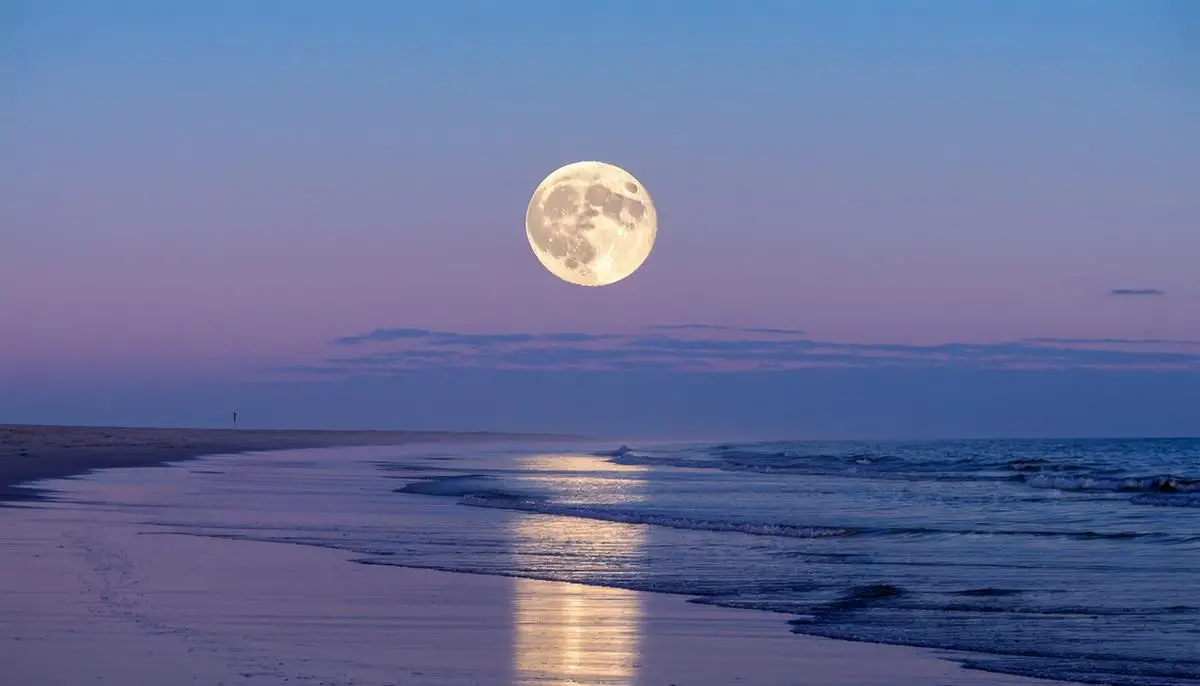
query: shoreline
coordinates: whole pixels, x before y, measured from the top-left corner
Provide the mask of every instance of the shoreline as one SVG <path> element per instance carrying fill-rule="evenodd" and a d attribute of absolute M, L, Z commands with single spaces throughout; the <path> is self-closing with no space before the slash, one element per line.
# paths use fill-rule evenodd
<path fill-rule="evenodd" d="M 191 682 L 279 686 L 296 682 L 353 685 L 415 683 L 442 686 L 584 683 L 612 686 L 725 686 L 736 683 L 776 686 L 1047 686 L 1063 683 L 964 669 L 958 657 L 918 648 L 836 640 L 791 634 L 778 614 L 698 605 L 680 596 L 521 578 L 361 564 L 348 552 L 315 546 L 151 532 L 121 516 L 50 507 L 15 511 L 0 539 L 0 555 L 13 562 L 14 584 L 0 591 L 0 660 L 10 677 L 30 686 L 102 680 L 136 686 Z"/>
<path fill-rule="evenodd" d="M 572 440 L 583 438 L 570 435 L 485 432 L 289 429 L 206 429 L 107 427 L 36 425 L 0 425 L 0 508 L 7 502 L 46 499 L 52 491 L 25 485 L 40 480 L 79 476 L 101 469 L 153 466 L 211 455 L 294 449 L 402 445 L 417 443 Z"/>
<path fill-rule="evenodd" d="M 523 577 L 372 563 L 346 551 L 319 545 L 154 532 L 119 518 L 110 526 L 74 515 L 68 507 L 26 510 L 11 523 L 40 521 L 29 539 L 11 528 L 0 542 L 24 566 L 10 571 L 35 583 L 1 593 L 0 644 L 19 651 L 1 656 L 29 675 L 80 676 L 63 672 L 53 657 L 68 645 L 88 657 L 84 663 L 121 683 L 155 685 L 164 674 L 189 674 L 217 683 L 278 683 L 297 678 L 334 679 L 328 683 L 393 683 L 375 672 L 397 635 L 418 650 L 406 651 L 386 671 L 407 673 L 433 685 L 539 683 L 548 675 L 514 674 L 528 661 L 562 670 L 550 678 L 564 678 L 582 668 L 596 669 L 597 684 L 606 682 L 614 663 L 638 684 L 682 683 L 721 686 L 741 680 L 770 686 L 890 686 L 961 685 L 1027 686 L 1072 683 L 980 669 L 970 663 L 975 654 L 898 644 L 826 638 L 792 632 L 780 613 L 705 605 L 684 594 L 659 593 Z M 273 449 L 507 441 L 573 440 L 567 435 L 431 432 L 127 429 L 0 426 L 0 439 L 17 427 L 56 434 L 110 434 L 110 445 L 69 445 L 83 455 L 105 453 L 134 463 L 88 465 L 82 470 L 159 465 L 171 461 Z M 369 607 L 384 610 L 392 631 L 380 638 L 372 617 L 337 619 L 332 626 L 352 633 L 341 646 L 375 645 L 354 667 L 333 652 L 321 658 L 328 670 L 317 678 L 296 646 L 315 642 L 312 634 L 287 634 L 293 621 L 332 620 L 347 603 L 357 604 L 357 579 L 371 587 Z M 239 579 L 290 579 L 295 586 L 287 603 L 263 603 L 249 626 L 195 606 L 195 593 L 218 594 L 241 610 L 277 587 L 244 589 Z M 227 640 L 237 635 L 271 646 L 232 675 L 222 667 L 239 648 Z M 36 600 L 45 592 L 62 598 L 56 621 L 39 624 Z M 590 647 L 608 656 L 588 667 L 573 657 L 589 632 L 600 642 Z M 473 598 L 471 606 L 450 617 L 429 599 Z M 440 651 L 469 659 L 470 669 L 451 676 L 448 661 L 425 658 Z M 250 438 L 250 449 L 196 453 L 198 446 L 229 447 L 221 439 Z M 689 659 L 722 655 L 738 655 L 733 670 L 721 672 L 723 659 L 681 667 Z M 177 443 L 119 445 L 133 433 L 144 439 L 173 438 Z M 58 489 L 52 483 L 31 493 L 25 497 L 44 499 Z M 471 631 L 480 647 L 463 649 L 459 636 Z M 198 576 L 200 560 L 225 560 Z M 583 611 L 603 622 L 581 624 L 574 616 Z M 125 654 L 128 665 L 109 665 L 109 654 Z M 208 583 L 227 574 L 233 577 L 223 589 Z M 205 640 L 165 640 L 162 632 Z M 175 610 L 165 616 L 152 609 L 160 603 Z M 162 458 L 164 447 L 180 451 L 178 457 Z M 101 622 L 86 618 L 81 612 L 106 616 Z M 209 442 L 183 442 L 195 433 Z M 257 551 L 250 555 L 230 554 L 231 549 Z M 179 583 L 195 586 L 181 597 Z M 169 663 L 146 657 L 172 655 Z M 143 586 L 156 577 L 164 586 Z M 56 573 L 45 568 L 55 558 Z M 208 657 L 192 658 L 197 649 Z"/>

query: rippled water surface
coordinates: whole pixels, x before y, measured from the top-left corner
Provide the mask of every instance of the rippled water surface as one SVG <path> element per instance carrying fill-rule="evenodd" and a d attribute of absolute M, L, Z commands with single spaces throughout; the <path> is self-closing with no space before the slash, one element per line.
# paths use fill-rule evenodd
<path fill-rule="evenodd" d="M 1124 441 L 998 441 L 906 443 L 783 443 L 728 445 L 655 445 L 541 453 L 499 448 L 453 449 L 435 446 L 221 457 L 161 471 L 152 484 L 135 469 L 103 476 L 119 488 L 121 507 L 139 506 L 147 521 L 196 534 L 288 541 L 354 550 L 364 563 L 423 567 L 557 580 L 683 594 L 705 603 L 788 613 L 795 632 L 841 638 L 973 651 L 972 667 L 1112 685 L 1200 685 L 1200 440 Z"/>

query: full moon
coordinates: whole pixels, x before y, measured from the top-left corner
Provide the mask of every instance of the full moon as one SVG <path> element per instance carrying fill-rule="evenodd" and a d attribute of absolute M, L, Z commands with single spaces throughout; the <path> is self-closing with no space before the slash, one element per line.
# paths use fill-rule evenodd
<path fill-rule="evenodd" d="M 526 218 L 526 233 L 534 253 L 545 268 L 564 281 L 583 286 L 602 286 L 612 284 L 629 276 L 643 264 L 651 252 L 657 234 L 657 216 L 651 197 L 639 181 L 627 171 L 611 164 L 593 161 L 583 161 L 566 165 L 554 171 L 538 185 L 528 206 Z"/>

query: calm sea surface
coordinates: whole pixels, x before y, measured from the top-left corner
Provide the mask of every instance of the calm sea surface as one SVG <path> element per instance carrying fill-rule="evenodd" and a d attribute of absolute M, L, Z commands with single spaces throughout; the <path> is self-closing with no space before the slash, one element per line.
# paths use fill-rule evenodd
<path fill-rule="evenodd" d="M 120 498 L 92 505 L 138 509 L 147 522 L 192 534 L 291 542 L 353 550 L 361 562 L 567 581 L 687 595 L 702 603 L 785 613 L 780 629 L 820 636 L 978 652 L 969 665 L 981 669 L 1103 684 L 1172 686 L 1200 684 L 1200 440 L 979 441 L 908 443 L 792 442 L 755 444 L 608 446 L 570 452 L 436 446 L 220 457 L 166 470 L 151 484 L 134 469 L 121 472 Z"/>

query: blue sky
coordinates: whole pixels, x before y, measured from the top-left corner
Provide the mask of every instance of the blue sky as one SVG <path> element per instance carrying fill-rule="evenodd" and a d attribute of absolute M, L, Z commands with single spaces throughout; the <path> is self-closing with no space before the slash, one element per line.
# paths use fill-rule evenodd
<path fill-rule="evenodd" d="M 0 255 L 0 420 L 216 424 L 239 402 L 250 422 L 320 425 L 327 404 L 350 413 L 338 422 L 406 426 L 418 417 L 388 410 L 459 388 L 490 389 L 480 408 L 429 405 L 418 423 L 456 428 L 555 428 L 589 422 L 536 411 L 546 373 L 623 390 L 621 398 L 660 395 L 661 429 L 872 434 L 905 428 L 855 402 L 820 422 L 798 425 L 762 405 L 830 388 L 838 374 L 876 395 L 911 395 L 930 420 L 906 424 L 940 434 L 1050 432 L 1057 417 L 1066 433 L 1200 433 L 1200 419 L 1175 413 L 1196 398 L 1200 302 L 1200 7 L 1186 0 L 663 2 L 194 2 L 19 0 L 0 8 Z M 640 272 L 615 286 L 584 291 L 556 281 L 537 265 L 522 234 L 523 209 L 534 186 L 552 169 L 579 158 L 612 161 L 639 176 L 659 205 L 659 243 Z M 551 346 L 447 352 L 430 337 L 349 347 L 336 341 L 380 330 L 408 329 L 468 336 L 573 334 Z M 1018 411 L 1033 393 L 1081 405 L 1013 421 L 960 418 L 962 400 L 921 390 L 959 372 L 989 412 Z M 582 413 L 597 431 L 652 430 L 649 410 Z M 669 422 L 665 406 L 708 382 L 732 404 L 713 402 Z M 651 332 L 674 343 L 654 362 L 628 351 Z M 793 329 L 804 333 L 782 346 L 731 329 Z M 555 405 L 569 407 L 589 392 L 561 390 Z M 906 359 L 881 366 L 873 357 L 888 351 Z M 505 427 L 493 408 L 516 403 Z M 689 323 L 721 328 L 655 329 Z"/>

